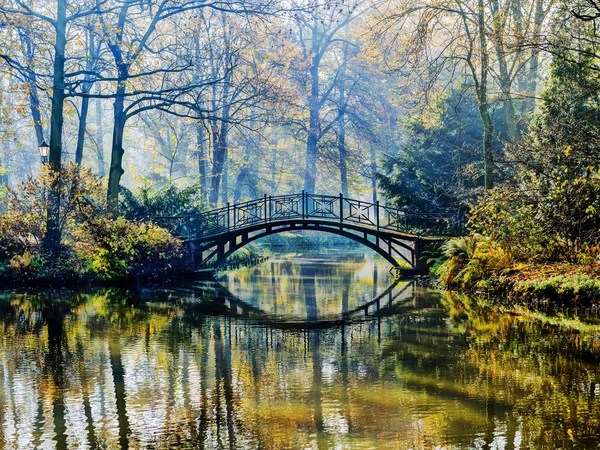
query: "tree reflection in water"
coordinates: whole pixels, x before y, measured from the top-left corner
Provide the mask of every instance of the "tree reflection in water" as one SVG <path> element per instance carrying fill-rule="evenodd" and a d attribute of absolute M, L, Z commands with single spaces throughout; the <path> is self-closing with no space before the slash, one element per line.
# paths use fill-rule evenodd
<path fill-rule="evenodd" d="M 139 292 L 105 289 L 87 293 L 43 292 L 29 295 L 6 293 L 0 298 L 0 448 L 50 447 L 115 448 L 160 447 L 229 448 L 507 448 L 580 448 L 598 445 L 600 401 L 597 391 L 600 340 L 594 326 L 577 330 L 486 309 L 472 299 L 449 294 L 443 295 L 402 283 L 372 307 L 347 315 L 386 288 L 385 266 L 369 258 L 354 256 L 321 264 L 312 257 L 270 261 L 258 267 L 225 275 L 224 284 L 244 301 L 223 294 L 214 283 Z"/>

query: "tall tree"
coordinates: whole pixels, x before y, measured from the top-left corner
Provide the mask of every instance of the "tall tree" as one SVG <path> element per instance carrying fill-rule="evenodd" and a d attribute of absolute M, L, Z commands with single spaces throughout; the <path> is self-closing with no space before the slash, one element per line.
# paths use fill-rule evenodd
<path fill-rule="evenodd" d="M 501 99 L 508 139 L 513 140 L 518 138 L 518 131 L 513 85 L 515 81 L 526 76 L 528 58 L 538 54 L 526 53 L 521 50 L 539 30 L 546 13 L 526 14 L 537 7 L 537 0 L 510 1 L 503 3 L 499 0 L 447 0 L 433 4 L 427 0 L 417 4 L 400 2 L 394 10 L 386 12 L 380 23 L 381 34 L 392 48 L 392 70 L 404 75 L 407 81 L 424 94 L 413 95 L 414 104 L 426 105 L 434 94 L 452 84 L 461 84 L 465 90 L 470 89 L 474 92 L 478 106 L 480 120 L 483 127 L 482 154 L 484 187 L 489 190 L 494 184 L 494 152 L 492 148 L 495 131 L 491 116 L 492 104 L 497 97 Z M 535 94 L 528 91 L 525 97 Z M 535 88 L 535 83 L 527 86 Z M 400 41 L 402 46 L 396 47 Z"/>
<path fill-rule="evenodd" d="M 301 121 L 295 121 L 306 133 L 306 160 L 304 178 L 304 190 L 311 193 L 315 191 L 315 187 L 317 175 L 317 163 L 319 156 L 319 141 L 336 125 L 343 113 L 337 115 L 324 124 L 322 119 L 323 109 L 337 85 L 344 65 L 339 65 L 333 69 L 333 73 L 328 76 L 328 83 L 323 86 L 323 79 L 322 69 L 332 51 L 344 45 L 344 40 L 339 35 L 349 24 L 359 16 L 357 3 L 345 4 L 341 2 L 334 2 L 323 5 L 314 5 L 310 12 L 294 15 L 294 22 L 297 32 L 296 37 L 301 49 L 301 59 L 295 63 L 306 69 L 306 77 L 297 77 L 305 97 L 305 107 L 307 111 L 308 123 Z"/>
<path fill-rule="evenodd" d="M 73 83 L 77 83 L 77 74 L 67 72 L 66 63 L 67 36 L 68 26 L 82 19 L 97 14 L 99 6 L 108 0 L 81 0 L 71 3 L 67 0 L 57 0 L 55 10 L 48 9 L 49 5 L 29 3 L 23 0 L 8 0 L 0 4 L 0 12 L 3 16 L 12 18 L 13 26 L 27 35 L 29 27 L 25 23 L 29 20 L 45 25 L 49 25 L 54 32 L 53 57 L 51 76 L 52 82 L 52 93 L 50 123 L 50 149 L 48 159 L 49 170 L 55 173 L 48 197 L 49 198 L 47 216 L 46 233 L 44 245 L 47 251 L 56 255 L 60 249 L 60 225 L 59 221 L 60 207 L 60 172 L 62 163 L 63 143 L 64 105 L 67 96 L 66 89 L 73 87 Z M 30 65 L 23 66 L 9 53 L 4 53 L 0 56 L 17 71 L 31 79 L 32 70 Z M 38 106 L 32 104 L 32 115 Z"/>

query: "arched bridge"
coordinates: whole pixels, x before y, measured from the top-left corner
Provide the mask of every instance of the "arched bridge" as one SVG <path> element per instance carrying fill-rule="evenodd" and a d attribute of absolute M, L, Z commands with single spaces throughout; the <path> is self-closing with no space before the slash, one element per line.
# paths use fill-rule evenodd
<path fill-rule="evenodd" d="M 187 242 L 194 268 L 218 267 L 234 252 L 252 241 L 281 232 L 300 230 L 318 231 L 339 235 L 358 242 L 374 250 L 396 267 L 408 264 L 414 269 L 422 270 L 421 252 L 428 243 L 438 242 L 461 232 L 462 222 L 459 215 L 450 213 L 428 214 L 413 213 L 383 205 L 339 196 L 318 195 L 303 192 L 298 194 L 275 196 L 265 196 L 259 199 L 227 206 L 195 215 L 155 218 L 153 222 L 167 227 Z"/>

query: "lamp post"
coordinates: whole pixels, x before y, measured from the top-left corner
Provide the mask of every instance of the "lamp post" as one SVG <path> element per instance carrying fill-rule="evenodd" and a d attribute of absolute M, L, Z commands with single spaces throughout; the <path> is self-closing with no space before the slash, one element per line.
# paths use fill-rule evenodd
<path fill-rule="evenodd" d="M 44 165 L 48 163 L 48 157 L 50 146 L 45 142 L 47 141 L 44 141 L 38 146 L 40 153 L 42 165 Z"/>

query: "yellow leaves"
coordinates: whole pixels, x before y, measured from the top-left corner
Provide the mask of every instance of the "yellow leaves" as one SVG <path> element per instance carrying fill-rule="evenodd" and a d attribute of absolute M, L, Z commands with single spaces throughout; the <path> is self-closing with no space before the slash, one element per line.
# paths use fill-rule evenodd
<path fill-rule="evenodd" d="M 567 431 L 567 433 L 569 437 L 570 440 L 573 441 L 575 440 L 573 430 L 569 428 Z"/>
<path fill-rule="evenodd" d="M 569 157 L 570 153 L 572 150 L 572 146 L 567 146 L 564 152 L 565 156 L 568 157 Z"/>

